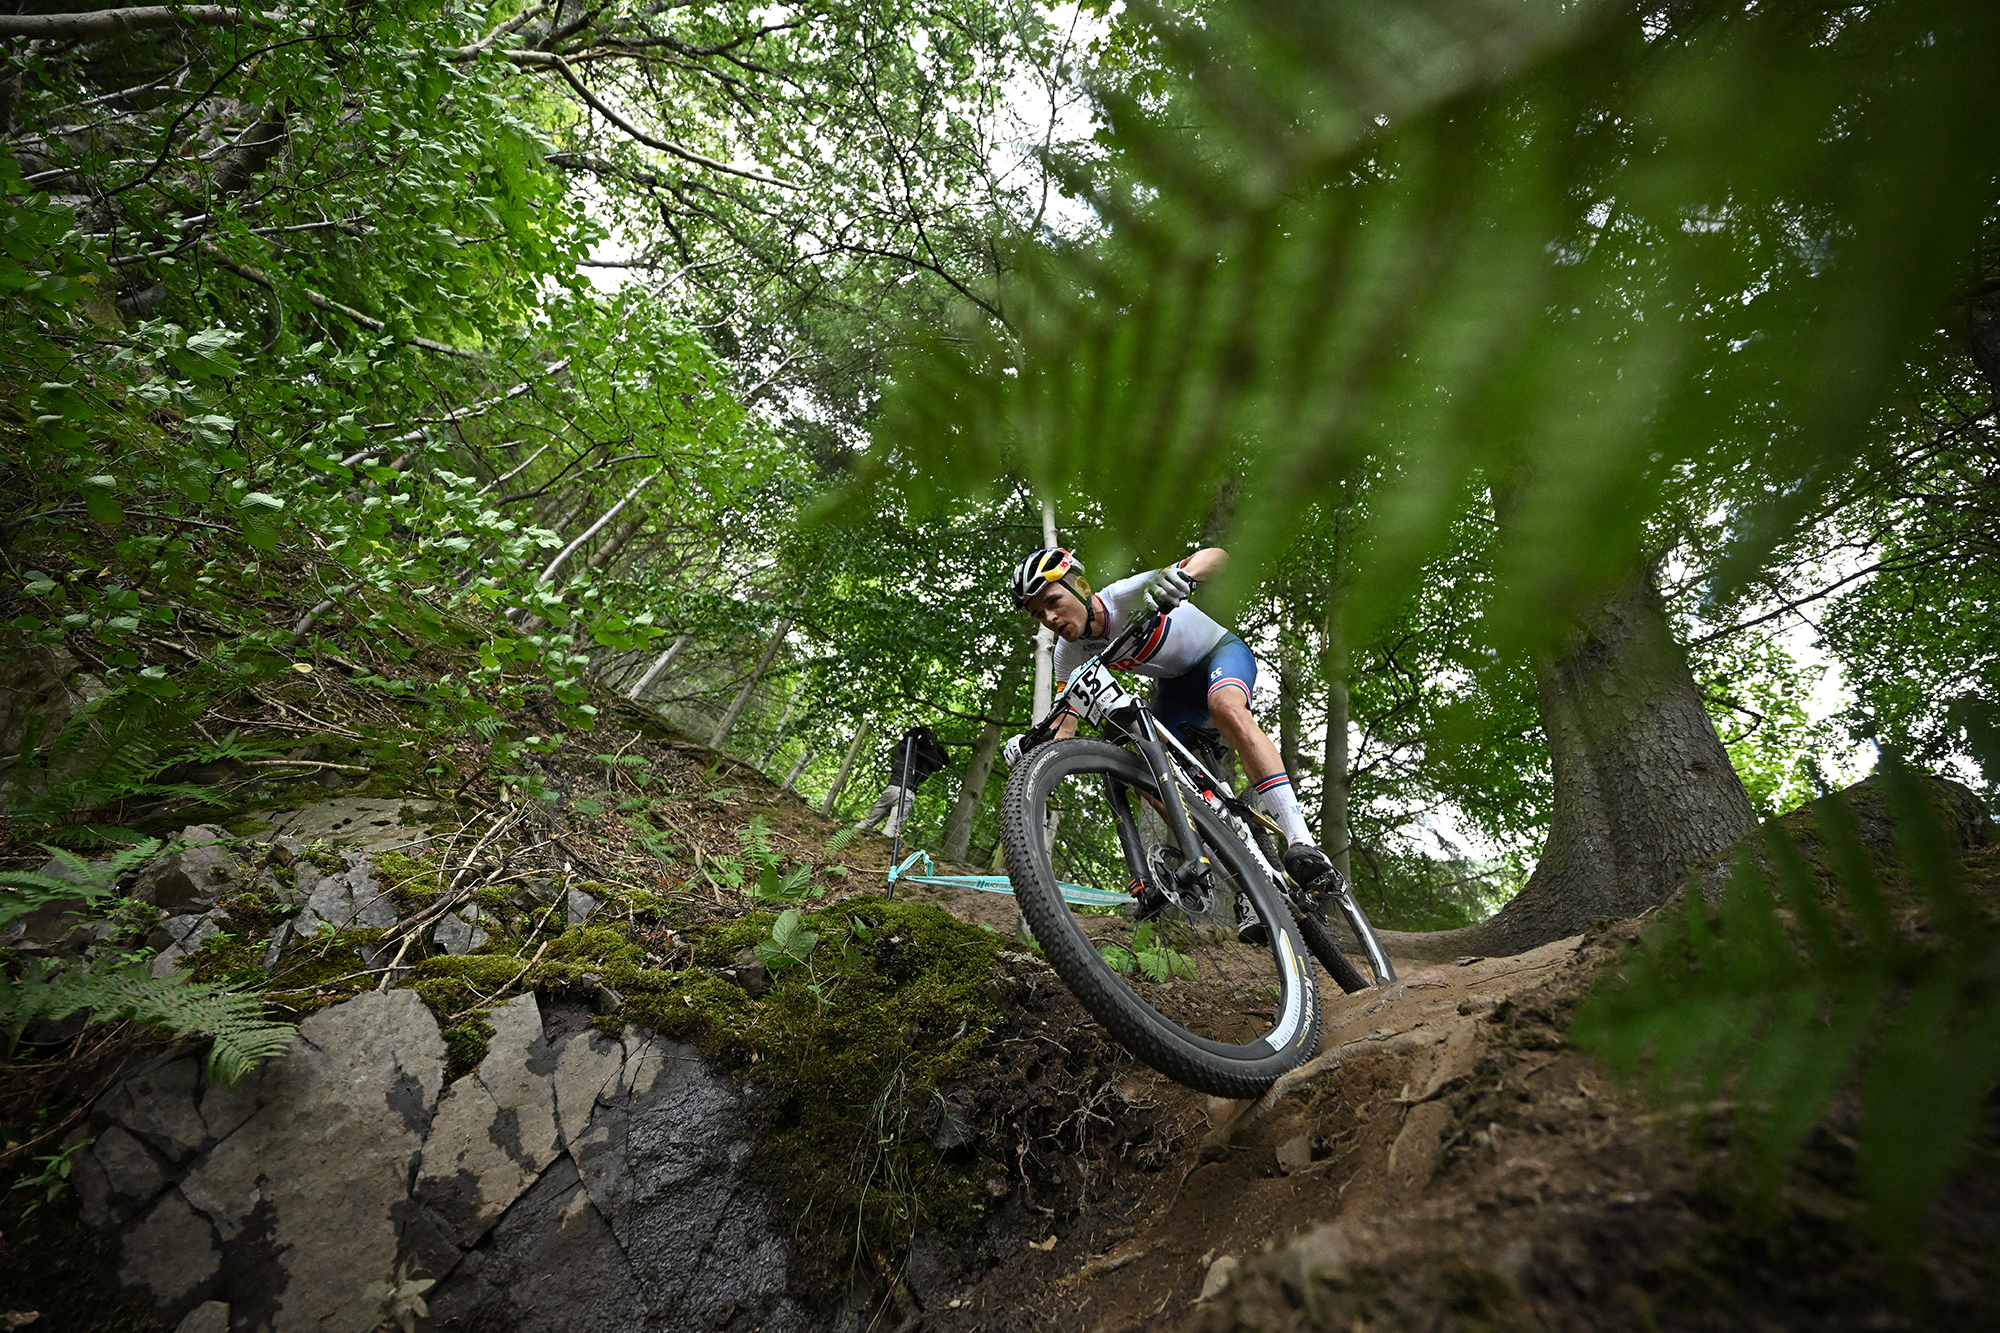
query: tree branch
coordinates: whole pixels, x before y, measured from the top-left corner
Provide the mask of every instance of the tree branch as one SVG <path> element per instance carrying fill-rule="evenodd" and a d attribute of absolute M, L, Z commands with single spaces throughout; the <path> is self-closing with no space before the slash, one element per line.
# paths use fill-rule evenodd
<path fill-rule="evenodd" d="M 791 190 L 802 188 L 795 183 L 746 168 L 737 167 L 699 153 L 673 142 L 654 137 L 639 129 L 593 94 L 575 74 L 568 61 L 556 53 L 522 50 L 507 50 L 499 54 L 521 67 L 554 68 L 581 98 L 613 124 L 639 142 L 696 165 Z"/>
<path fill-rule="evenodd" d="M 336 301 L 310 288 L 300 286 L 295 289 L 311 304 L 326 312 L 338 314 L 374 332 L 389 333 L 388 326 L 383 322 Z M 244 279 L 274 292 L 278 291 L 278 284 L 271 276 L 254 267 L 234 260 L 210 242 L 202 241 L 200 249 L 215 259 L 220 266 Z M 407 339 L 412 345 L 436 352 L 468 359 L 479 359 L 482 354 L 411 334 Z"/>
<path fill-rule="evenodd" d="M 220 5 L 162 5 L 36 15 L 0 15 L 0 38 L 22 37 L 47 40 L 87 40 L 176 26 L 225 27 L 241 22 L 268 24 L 269 20 L 258 12 Z"/>

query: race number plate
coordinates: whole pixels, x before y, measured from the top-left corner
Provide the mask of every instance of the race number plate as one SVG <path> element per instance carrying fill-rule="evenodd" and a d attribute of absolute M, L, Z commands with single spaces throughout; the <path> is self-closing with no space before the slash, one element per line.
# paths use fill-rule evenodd
<path fill-rule="evenodd" d="M 1086 720 L 1094 724 L 1101 724 L 1109 715 L 1135 705 L 1138 700 L 1121 686 L 1103 664 L 1097 663 L 1087 668 L 1071 680 L 1063 700 Z"/>

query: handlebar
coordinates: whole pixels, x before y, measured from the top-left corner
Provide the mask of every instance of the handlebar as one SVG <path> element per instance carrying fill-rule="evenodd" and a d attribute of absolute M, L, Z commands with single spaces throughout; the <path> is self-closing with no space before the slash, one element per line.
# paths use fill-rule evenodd
<path fill-rule="evenodd" d="M 1156 622 L 1164 616 L 1164 612 L 1155 611 L 1147 617 L 1137 618 L 1114 638 L 1101 650 L 1072 673 L 1070 680 L 1074 681 L 1090 667 L 1118 655 L 1132 640 L 1150 632 Z M 1059 705 L 1068 692 L 1067 683 L 1063 692 L 1053 698 L 1048 715 L 1025 733 L 1023 750 L 1035 748 L 1048 739 L 1061 713 Z"/>

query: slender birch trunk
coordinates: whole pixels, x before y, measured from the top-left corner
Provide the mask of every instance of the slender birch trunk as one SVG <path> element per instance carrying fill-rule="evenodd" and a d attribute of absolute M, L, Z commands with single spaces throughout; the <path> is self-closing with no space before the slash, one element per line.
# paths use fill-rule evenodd
<path fill-rule="evenodd" d="M 629 700 L 637 702 L 658 677 L 673 663 L 691 640 L 691 635 L 684 633 L 677 637 L 669 647 L 662 652 L 639 680 L 625 695 Z"/>
<path fill-rule="evenodd" d="M 837 800 L 843 790 L 870 731 L 870 721 L 864 719 L 851 744 L 821 809 L 823 816 L 831 817 Z"/>
<path fill-rule="evenodd" d="M 660 476 L 665 468 L 661 468 L 634 485 L 615 505 L 560 551 L 542 572 L 538 581 L 545 583 L 553 581 L 555 575 L 572 554 L 585 544 L 614 519 L 649 485 Z"/>
<path fill-rule="evenodd" d="M 1347 680 L 1347 659 L 1336 606 L 1330 599 L 1326 611 L 1323 671 L 1327 681 L 1326 728 L 1323 753 L 1319 840 L 1342 875 L 1351 880 L 1351 830 L 1349 824 L 1350 778 L 1350 698 Z"/>
<path fill-rule="evenodd" d="M 964 774 L 956 801 L 947 819 L 940 846 L 943 857 L 963 861 L 967 855 L 973 826 L 995 763 L 1004 740 L 1005 726 L 1000 720 L 1016 696 L 1025 670 L 1023 660 L 1017 655 L 1003 671 L 989 710 L 989 719 L 980 736 Z"/>
<path fill-rule="evenodd" d="M 789 609 L 781 619 L 771 640 L 735 698 L 718 723 L 709 743 L 713 749 L 721 749 L 753 692 L 781 648 L 791 625 L 795 612 Z"/>

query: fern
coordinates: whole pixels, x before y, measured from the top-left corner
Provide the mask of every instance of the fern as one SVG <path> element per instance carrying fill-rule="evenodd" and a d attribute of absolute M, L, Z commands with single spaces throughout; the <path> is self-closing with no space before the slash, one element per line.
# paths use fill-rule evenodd
<path fill-rule="evenodd" d="M 1873 1225 L 1883 1242 L 1906 1253 L 1930 1201 L 1966 1154 L 2000 1067 L 2000 934 L 1958 883 L 1935 808 L 1918 777 L 1886 763 L 1883 779 L 1905 861 L 1934 927 L 1923 944 L 1899 931 L 1846 804 L 1826 797 L 1813 806 L 1832 877 L 1831 903 L 1799 847 L 1775 824 L 1763 832 L 1764 865 L 1744 856 L 1715 915 L 1694 892 L 1580 1008 L 1570 1038 L 1628 1076 L 1642 1070 L 1650 1096 L 1666 1105 L 1703 1106 L 1725 1090 L 1734 1093 L 1737 1135 L 1752 1159 L 1756 1184 L 1773 1192 L 1808 1135 L 1843 1089 L 1856 1090 L 1860 1115 L 1856 1161 Z"/>
<path fill-rule="evenodd" d="M 859 835 L 859 829 L 848 827 L 840 830 L 827 839 L 824 845 L 824 849 L 829 855 L 836 854 L 852 842 Z"/>
<path fill-rule="evenodd" d="M 207 1065 L 210 1076 L 228 1085 L 236 1082 L 262 1060 L 285 1051 L 295 1030 L 294 1025 L 265 1019 L 260 998 L 241 990 L 192 980 L 180 972 L 161 979 L 151 976 L 144 961 L 118 957 L 70 967 L 50 960 L 27 966 L 19 979 L 0 977 L 0 1022 L 8 1032 L 11 1046 L 31 1022 L 58 1020 L 86 1010 L 96 1022 L 121 1018 L 165 1029 L 177 1036 L 211 1039 Z"/>
<path fill-rule="evenodd" d="M 752 816 L 738 833 L 743 853 L 750 861 L 763 868 L 773 868 L 779 859 L 771 841 L 771 833 L 765 816 L 760 814 Z"/>
<path fill-rule="evenodd" d="M 46 844 L 41 845 L 69 873 L 67 877 L 24 871 L 0 872 L 0 928 L 52 901 L 77 900 L 92 904 L 112 893 L 120 876 L 159 853 L 163 845 L 155 838 L 128 845 L 104 863 L 91 863 L 69 850 Z"/>
<path fill-rule="evenodd" d="M 210 655 L 171 682 L 139 677 L 86 703 L 71 716 L 44 753 L 38 754 L 41 730 L 33 725 L 25 736 L 14 771 L 16 802 L 7 815 L 15 824 L 48 829 L 71 821 L 78 812 L 137 797 L 177 799 L 211 805 L 222 804 L 215 789 L 196 784 L 158 782 L 160 775 L 181 764 L 271 756 L 276 751 L 244 741 L 235 730 L 219 742 L 189 745 L 194 725 L 219 691 L 236 689 L 265 669 L 237 659 L 241 648 L 231 640 L 212 647 Z"/>

